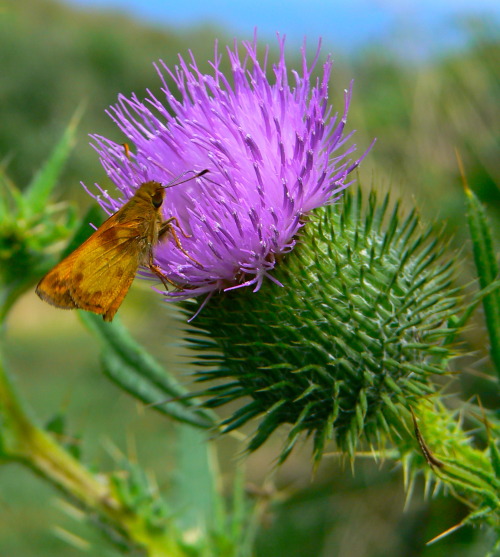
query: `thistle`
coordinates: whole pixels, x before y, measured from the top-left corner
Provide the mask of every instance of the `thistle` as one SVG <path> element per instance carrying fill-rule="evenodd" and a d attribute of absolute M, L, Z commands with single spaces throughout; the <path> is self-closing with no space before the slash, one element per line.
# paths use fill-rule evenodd
<path fill-rule="evenodd" d="M 294 85 L 289 84 L 284 51 L 284 40 L 279 40 L 280 54 L 278 63 L 273 66 L 274 83 L 267 80 L 267 51 L 262 64 L 257 55 L 257 43 L 242 43 L 243 58 L 235 46 L 227 51 L 232 70 L 232 85 L 219 69 L 221 58 L 216 49 L 212 75 L 201 74 L 193 57 L 188 64 L 182 57 L 174 71 L 161 64 L 157 68 L 162 79 L 166 105 L 152 95 L 144 101 L 120 96 L 119 103 L 108 111 L 137 152 L 130 161 L 122 146 L 94 135 L 94 143 L 109 176 L 127 199 L 141 183 L 152 180 L 167 184 L 175 176 L 188 171 L 210 170 L 205 179 L 170 189 L 164 203 L 164 218 L 177 217 L 181 227 L 192 237 L 182 240 L 184 254 L 172 239 L 156 249 L 156 263 L 164 274 L 181 289 L 167 295 L 168 299 L 183 299 L 243 286 L 251 286 L 257 292 L 266 278 L 275 282 L 273 271 L 283 255 L 291 251 L 309 212 L 325 204 L 335 201 L 349 184 L 348 176 L 360 163 L 348 158 L 356 146 L 347 144 L 351 134 L 343 135 L 352 91 L 346 91 L 342 117 L 333 114 L 328 102 L 328 85 L 332 63 L 327 58 L 320 78 L 314 80 L 311 75 L 319 59 L 319 46 L 312 64 L 307 63 L 305 49 L 302 50 L 303 65 L 301 74 L 294 72 Z M 103 194 L 98 200 L 108 212 L 113 212 L 124 203 Z M 181 96 L 179 102 L 169 88 L 165 74 L 171 78 Z"/>
<path fill-rule="evenodd" d="M 397 210 L 387 218 L 388 198 L 379 208 L 373 195 L 364 209 L 361 196 L 335 205 L 350 182 L 348 177 L 364 157 L 350 159 L 355 147 L 344 132 L 352 90 L 346 91 L 342 117 L 335 116 L 327 101 L 331 62 L 328 58 L 316 80 L 311 74 L 319 59 L 319 48 L 311 65 L 302 50 L 302 72 L 293 72 L 294 84 L 289 84 L 283 40 L 279 40 L 280 53 L 272 82 L 267 79 L 267 51 L 262 63 L 257 56 L 257 43 L 243 43 L 243 58 L 236 45 L 227 51 L 232 70 L 231 82 L 222 74 L 216 49 L 212 75 L 201 74 L 193 57 L 188 64 L 183 58 L 174 70 L 159 64 L 167 107 L 151 94 L 146 101 L 122 96 L 109 113 L 134 147 L 135 155 L 128 157 L 122 146 L 96 135 L 93 142 L 110 177 L 127 200 L 142 181 L 170 182 L 175 175 L 209 168 L 208 176 L 169 190 L 164 206 L 164 219 L 175 217 L 190 237 L 182 239 L 183 251 L 170 239 L 155 250 L 156 265 L 179 289 L 165 294 L 167 301 L 181 300 L 199 333 L 185 332 L 197 350 L 198 380 L 220 380 L 200 393 L 210 408 L 247 396 L 251 399 L 223 423 L 226 432 L 256 418 L 259 422 L 248 449 L 257 449 L 279 426 L 286 424 L 289 429 L 281 460 L 285 459 L 303 433 L 314 436 L 314 456 L 319 461 L 329 440 L 335 440 L 338 447 L 352 456 L 362 441 L 383 446 L 389 433 L 403 429 L 408 421 L 411 401 L 435 391 L 431 375 L 444 372 L 449 355 L 447 322 L 457 308 L 457 292 L 452 286 L 453 262 L 440 261 L 443 247 L 431 228 L 422 231 L 415 212 L 402 221 Z M 115 211 L 123 202 L 102 194 L 98 201 L 109 212 Z M 173 81 L 182 98 L 177 101 L 166 82 L 165 73 Z"/>
<path fill-rule="evenodd" d="M 171 243 L 163 245 L 156 255 L 163 272 L 179 285 L 178 291 L 165 294 L 169 301 L 181 299 L 185 314 L 198 318 L 184 328 L 192 347 L 206 408 L 237 401 L 241 407 L 218 428 L 226 432 L 253 420 L 257 427 L 248 448 L 255 451 L 277 428 L 288 431 L 280 459 L 285 460 L 299 439 L 312 435 L 317 463 L 331 440 L 352 458 L 361 444 L 385 447 L 390 436 L 394 448 L 389 454 L 403 464 L 409 494 L 417 474 L 424 470 L 427 487 L 443 485 L 470 505 L 471 513 L 434 540 L 466 524 L 491 526 L 497 537 L 491 556 L 500 548 L 498 419 L 495 412 L 476 407 L 469 414 L 483 428 L 485 449 L 475 449 L 472 433 L 462 430 L 461 409 L 447 410 L 432 377 L 446 372 L 455 334 L 481 300 L 485 307 L 493 361 L 497 362 L 499 330 L 498 268 L 492 237 L 481 205 L 468 188 L 469 224 L 481 288 L 464 312 L 460 291 L 452 285 L 457 263 L 436 228 L 423 226 L 414 211 L 404 218 L 388 201 L 349 192 L 340 203 L 333 204 L 348 184 L 348 176 L 361 159 L 351 161 L 343 132 L 350 92 L 341 122 L 330 117 L 326 96 L 330 62 L 325 64 L 322 78 L 313 85 L 307 59 L 294 87 L 288 86 L 282 43 L 273 86 L 268 83 L 256 53 L 256 44 L 245 44 L 245 61 L 232 49 L 233 86 L 219 72 L 217 55 L 212 76 L 205 76 L 182 61 L 173 78 L 181 91 L 182 101 L 177 103 L 164 86 L 173 116 L 152 96 L 148 105 L 123 98 L 112 114 L 135 146 L 135 155 L 129 159 L 122 146 L 95 137 L 103 162 L 125 198 L 117 201 L 102 191 L 101 205 L 114 212 L 144 180 L 168 182 L 174 173 L 210 168 L 210 182 L 193 182 L 173 194 L 164 217 L 175 216 L 190 233 L 185 246 L 197 256 Z M 143 550 L 149 555 L 250 555 L 257 515 L 243 498 L 243 482 L 236 482 L 232 514 L 225 516 L 223 499 L 215 495 L 216 473 L 204 438 L 195 428 L 213 428 L 214 416 L 132 338 L 119 322 L 107 323 L 87 312 L 82 318 L 103 343 L 103 366 L 110 378 L 148 405 L 170 396 L 169 403 L 153 407 L 184 423 L 178 466 L 177 505 L 163 502 L 148 474 L 125 459 L 116 474 L 92 473 L 59 440 L 65 419 L 58 414 L 47 429 L 40 428 L 25 411 L 0 357 L 0 452 L 3 460 L 23 463 L 72 498 L 87 515 L 129 551 Z M 63 212 L 60 226 L 50 226 L 54 208 L 45 205 L 72 138 L 70 129 L 49 162 L 23 195 L 4 178 L 6 194 L 0 203 L 4 259 L 0 318 L 4 318 L 16 299 L 29 287 L 54 256 L 45 248 L 68 235 L 77 225 L 71 211 Z M 61 536 L 83 547 L 85 541 L 60 529 Z M 86 216 L 73 241 L 77 241 L 89 221 Z M 18 260 L 15 266 L 7 264 L 14 253 Z"/>
<path fill-rule="evenodd" d="M 433 375 L 445 373 L 448 359 L 453 353 L 447 341 L 453 330 L 447 326 L 458 307 L 458 290 L 452 287 L 453 261 L 441 260 L 445 244 L 431 226 L 423 230 L 415 212 L 401 220 L 396 207 L 385 224 L 388 200 L 377 208 L 375 194 L 371 195 L 365 209 L 360 192 L 356 198 L 349 194 L 343 198 L 343 205 L 324 208 L 305 228 L 300 243 L 277 270 L 276 277 L 286 288 L 270 283 L 264 285 L 257 296 L 247 292 L 229 292 L 212 300 L 194 322 L 199 331 L 190 337 L 194 347 L 201 351 L 197 364 L 209 367 L 199 372 L 199 381 L 218 379 L 219 384 L 206 388 L 207 406 L 214 407 L 241 398 L 244 403 L 224 424 L 226 432 L 254 419 L 258 425 L 248 447 L 254 451 L 281 425 L 288 424 L 288 432 L 280 459 L 284 460 L 304 433 L 313 436 L 315 459 L 320 459 L 329 440 L 335 440 L 339 449 L 353 456 L 361 443 L 383 448 L 389 436 L 404 430 L 412 404 L 435 392 Z"/>

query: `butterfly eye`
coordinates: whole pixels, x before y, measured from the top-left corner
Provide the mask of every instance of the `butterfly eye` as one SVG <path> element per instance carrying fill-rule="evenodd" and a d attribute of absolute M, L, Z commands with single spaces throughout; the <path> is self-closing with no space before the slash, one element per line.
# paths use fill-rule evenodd
<path fill-rule="evenodd" d="M 162 207 L 161 206 L 163 202 L 164 194 L 163 190 L 157 190 L 152 196 L 152 205 L 156 208 Z"/>

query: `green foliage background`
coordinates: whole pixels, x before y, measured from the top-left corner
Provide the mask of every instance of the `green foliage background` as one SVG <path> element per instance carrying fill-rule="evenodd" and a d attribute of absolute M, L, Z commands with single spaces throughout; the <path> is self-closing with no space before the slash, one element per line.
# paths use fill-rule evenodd
<path fill-rule="evenodd" d="M 359 130 L 355 140 L 363 149 L 375 135 L 380 139 L 361 169 L 366 183 L 373 173 L 379 183 L 420 207 L 427 217 L 445 220 L 458 250 L 466 239 L 463 195 L 454 149 L 462 154 L 470 185 L 488 207 L 494 229 L 500 238 L 500 202 L 498 152 L 498 129 L 494 126 L 500 89 L 497 69 L 500 47 L 495 21 L 468 21 L 468 44 L 463 49 L 419 62 L 406 60 L 403 52 L 374 44 L 348 59 L 336 51 L 331 100 L 340 107 L 342 92 L 352 77 L 356 80 L 349 125 Z M 15 183 L 25 185 L 58 140 L 78 105 L 86 105 L 77 143 L 59 190 L 60 200 L 77 202 L 82 208 L 92 202 L 79 187 L 79 181 L 107 183 L 96 156 L 87 143 L 87 133 L 99 133 L 120 142 L 120 134 L 103 112 L 115 100 L 118 93 L 144 95 L 147 87 L 157 93 L 159 83 L 151 63 L 161 58 L 168 64 L 175 64 L 177 53 L 192 50 L 203 70 L 207 70 L 215 36 L 223 44 L 232 38 L 226 31 L 206 28 L 180 32 L 149 28 L 117 14 L 86 13 L 44 0 L 27 0 L 0 5 L 0 160 Z M 267 520 L 258 540 L 257 556 L 337 556 L 370 557 L 450 555 L 468 557 L 483 555 L 487 540 L 483 532 L 465 528 L 436 545 L 425 548 L 425 542 L 462 519 L 466 512 L 454 499 L 443 498 L 427 503 L 418 492 L 403 514 L 404 492 L 401 476 L 387 464 L 381 467 L 369 461 L 357 463 L 355 476 L 336 459 L 325 461 L 311 484 L 308 449 L 295 454 L 275 478 L 278 495 L 266 514 Z M 134 454 L 166 490 L 174 464 L 174 429 L 167 420 L 142 410 L 98 373 L 98 349 L 77 324 L 75 316 L 44 306 L 30 294 L 15 308 L 9 324 L 7 352 L 13 369 L 19 372 L 19 386 L 40 416 L 49 421 L 56 410 L 70 414 L 72 431 L 83 432 L 80 449 L 99 468 L 112 467 L 110 440 L 126 453 Z M 0 555 L 32 557 L 81 555 L 81 551 L 65 541 L 61 527 L 97 544 L 90 554 L 117 555 L 106 550 L 95 534 L 62 512 L 51 488 L 13 466 L 0 468 Z M 183 361 L 185 349 L 174 344 L 178 333 L 172 316 L 145 287 L 134 287 L 121 313 L 135 335 L 162 359 L 189 372 Z M 499 406 L 490 394 L 490 366 L 480 314 L 474 332 L 467 335 L 469 356 L 456 363 L 460 375 L 448 389 L 462 391 L 464 399 L 476 392 L 487 407 Z M 249 481 L 262 484 L 277 453 L 265 446 L 249 460 Z M 239 443 L 227 439 L 220 448 L 223 474 L 231 474 Z M 463 282 L 471 280 L 470 246 L 465 245 Z M 289 48 L 289 66 L 295 65 L 296 52 Z"/>

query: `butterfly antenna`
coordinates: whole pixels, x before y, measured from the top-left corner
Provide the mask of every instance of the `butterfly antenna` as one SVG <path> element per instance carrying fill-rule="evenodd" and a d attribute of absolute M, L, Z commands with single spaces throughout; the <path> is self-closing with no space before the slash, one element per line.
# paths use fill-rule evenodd
<path fill-rule="evenodd" d="M 183 180 L 179 180 L 189 172 L 195 172 L 190 170 L 183 173 L 173 179 L 170 183 L 163 187 L 164 189 L 179 185 L 188 181 L 194 179 L 198 178 L 208 173 L 210 171 L 207 169 L 205 169 L 192 176 Z M 128 143 L 122 143 L 121 145 L 124 150 L 126 158 L 130 161 L 131 159 L 131 151 Z M 166 169 L 161 165 L 153 160 L 150 160 L 165 171 Z"/>
<path fill-rule="evenodd" d="M 180 185 L 193 179 L 194 179 L 198 178 L 208 173 L 210 171 L 207 169 L 205 169 L 201 171 L 188 178 L 181 180 L 180 179 L 188 173 L 191 172 L 195 172 L 193 171 L 187 171 L 175 178 L 170 183 L 165 186 L 163 186 L 164 189 Z"/>

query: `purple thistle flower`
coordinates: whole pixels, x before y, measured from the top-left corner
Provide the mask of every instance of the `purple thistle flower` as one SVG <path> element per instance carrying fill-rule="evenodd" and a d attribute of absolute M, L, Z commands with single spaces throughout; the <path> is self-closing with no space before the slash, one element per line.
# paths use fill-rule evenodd
<path fill-rule="evenodd" d="M 335 201 L 349 184 L 347 177 L 360 163 L 347 158 L 355 149 L 355 145 L 346 145 L 352 134 L 343 135 L 352 90 L 345 91 L 345 105 L 341 119 L 332 114 L 328 101 L 328 85 L 332 64 L 329 57 L 324 64 L 321 78 L 312 81 L 311 74 L 319 58 L 320 42 L 313 62 L 309 66 L 302 48 L 302 72 L 293 71 L 293 85 L 289 84 L 284 51 L 284 39 L 279 39 L 280 59 L 273 67 L 273 85 L 266 78 L 268 49 L 262 62 L 257 58 L 257 42 L 243 42 L 243 57 L 236 44 L 227 50 L 232 70 L 232 85 L 220 69 L 221 57 L 216 48 L 212 76 L 201 73 L 192 54 L 188 62 L 179 56 L 179 65 L 172 70 L 161 62 L 157 69 L 163 84 L 166 105 L 149 92 L 145 101 L 120 95 L 118 103 L 107 112 L 137 150 L 130 160 L 121 145 L 99 136 L 93 136 L 94 145 L 109 176 L 123 194 L 125 199 L 115 200 L 100 188 L 99 202 L 108 213 L 114 212 L 130 197 L 142 182 L 153 180 L 166 184 L 187 171 L 210 170 L 207 175 L 168 190 L 163 207 L 164 218 L 176 217 L 189 238 L 181 237 L 183 247 L 195 261 L 188 258 L 170 238 L 156 247 L 155 260 L 166 276 L 181 287 L 178 291 L 167 293 L 168 298 L 183 299 L 220 290 L 252 285 L 257 292 L 265 277 L 278 283 L 271 273 L 279 256 L 293 249 L 298 231 L 304 224 L 304 215 L 316 208 Z M 180 94 L 180 101 L 175 97 L 167 84 L 166 76 L 172 80 Z"/>

